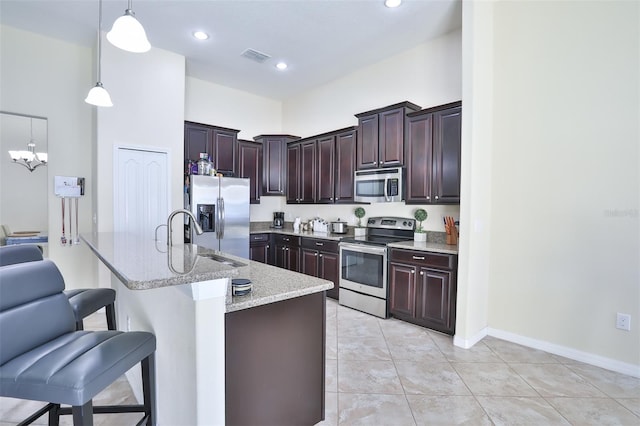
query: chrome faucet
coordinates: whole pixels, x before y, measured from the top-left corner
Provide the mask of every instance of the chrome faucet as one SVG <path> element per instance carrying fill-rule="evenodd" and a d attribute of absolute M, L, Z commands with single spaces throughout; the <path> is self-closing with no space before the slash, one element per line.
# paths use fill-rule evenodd
<path fill-rule="evenodd" d="M 189 217 L 194 226 L 197 235 L 202 235 L 203 231 L 201 227 L 198 223 L 195 216 L 188 210 L 184 209 L 179 209 L 172 212 L 168 217 L 167 223 L 168 235 L 168 242 L 167 244 L 170 248 L 172 245 L 172 221 L 175 216 L 180 213 L 185 214 Z M 159 225 L 159 227 L 163 225 Z"/>

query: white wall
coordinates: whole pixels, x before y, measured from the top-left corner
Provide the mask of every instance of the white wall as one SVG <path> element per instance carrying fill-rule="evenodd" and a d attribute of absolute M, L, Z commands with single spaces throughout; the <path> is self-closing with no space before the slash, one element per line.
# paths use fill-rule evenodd
<path fill-rule="evenodd" d="M 262 134 L 277 134 L 282 132 L 282 104 L 278 101 L 190 77 L 186 77 L 185 120 L 214 125 L 240 130 L 238 137 L 242 139 L 253 140 L 253 137 Z"/>
<path fill-rule="evenodd" d="M 53 179 L 55 175 L 85 177 L 89 189 L 92 182 L 92 153 L 91 134 L 93 125 L 92 116 L 92 107 L 83 101 L 90 87 L 95 83 L 91 67 L 93 54 L 90 49 L 5 26 L 0 26 L 0 49 L 2 56 L 0 63 L 0 110 L 48 117 L 48 145 L 49 163 L 44 169 L 48 181 L 47 199 L 49 243 L 48 248 L 49 256 L 61 270 L 67 288 L 93 287 L 97 285 L 94 278 L 94 257 L 84 244 L 63 247 L 59 244 L 61 233 L 61 202 L 53 193 Z M 79 227 L 81 233 L 91 231 L 91 209 L 93 192 L 88 190 L 79 203 Z"/>
<path fill-rule="evenodd" d="M 283 130 L 288 133 L 305 137 L 358 124 L 355 114 L 404 101 L 409 101 L 425 108 L 460 100 L 462 95 L 461 78 L 462 67 L 461 62 L 462 49 L 461 42 L 461 31 L 455 31 L 391 57 L 297 96 L 283 101 Z"/>
<path fill-rule="evenodd" d="M 640 4 L 636 2 L 544 2 L 495 2 L 493 6 L 493 46 L 485 46 L 493 51 L 493 103 L 486 103 L 493 111 L 492 169 L 490 178 L 491 222 L 488 323 L 492 334 L 560 350 L 581 359 L 640 376 L 640 244 L 639 209 L 640 187 L 639 165 L 640 71 Z M 631 314 L 631 332 L 615 329 L 616 312 Z"/>

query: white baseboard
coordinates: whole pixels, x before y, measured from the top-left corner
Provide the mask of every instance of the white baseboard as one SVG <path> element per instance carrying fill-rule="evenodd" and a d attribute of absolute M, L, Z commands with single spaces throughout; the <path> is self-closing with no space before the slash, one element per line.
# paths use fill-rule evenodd
<path fill-rule="evenodd" d="M 488 327 L 485 327 L 469 339 L 464 339 L 458 336 L 459 335 L 454 335 L 453 342 L 454 345 L 461 348 L 468 349 L 475 345 L 478 342 L 488 335 Z"/>
<path fill-rule="evenodd" d="M 585 363 L 630 376 L 640 378 L 640 365 L 636 365 L 581 351 L 568 347 L 519 335 L 506 331 L 490 328 L 486 328 L 481 330 L 490 336 L 557 355 L 577 361 Z M 467 348 L 480 341 L 471 339 L 474 342 Z M 454 337 L 454 344 L 457 346 L 466 347 L 457 344 Z"/>

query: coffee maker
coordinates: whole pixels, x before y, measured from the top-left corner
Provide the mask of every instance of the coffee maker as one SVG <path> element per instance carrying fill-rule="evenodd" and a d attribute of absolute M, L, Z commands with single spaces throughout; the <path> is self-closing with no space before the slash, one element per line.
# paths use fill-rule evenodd
<path fill-rule="evenodd" d="M 273 227 L 276 228 L 282 228 L 284 224 L 284 212 L 274 212 Z"/>

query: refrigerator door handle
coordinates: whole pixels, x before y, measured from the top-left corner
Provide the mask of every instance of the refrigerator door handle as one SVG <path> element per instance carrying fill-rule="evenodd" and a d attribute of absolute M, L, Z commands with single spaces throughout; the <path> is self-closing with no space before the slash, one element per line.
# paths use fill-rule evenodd
<path fill-rule="evenodd" d="M 218 202 L 218 215 L 219 213 L 218 222 L 218 228 L 217 226 L 218 234 L 218 239 L 222 239 L 224 238 L 225 216 L 225 212 L 224 199 L 219 197 Z"/>

